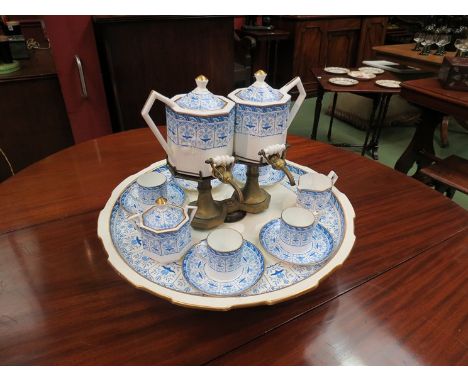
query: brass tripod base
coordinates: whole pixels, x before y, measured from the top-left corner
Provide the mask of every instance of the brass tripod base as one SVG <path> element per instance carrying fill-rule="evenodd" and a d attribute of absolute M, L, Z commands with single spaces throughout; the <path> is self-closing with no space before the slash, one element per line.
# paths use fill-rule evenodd
<path fill-rule="evenodd" d="M 237 211 L 241 211 L 247 213 L 260 213 L 268 208 L 271 200 L 271 195 L 259 186 L 258 177 L 259 179 L 259 166 L 253 165 L 247 165 L 247 180 L 242 192 L 244 200 L 241 204 L 234 193 L 228 201 L 228 217 L 234 216 Z"/>
<path fill-rule="evenodd" d="M 198 208 L 194 217 L 191 223 L 192 227 L 201 230 L 208 230 L 216 227 L 222 224 L 225 220 L 227 212 L 227 207 L 224 201 L 215 201 L 212 196 L 211 191 L 211 179 L 205 179 L 198 182 L 198 200 L 189 204 L 192 205 L 197 205 Z"/>

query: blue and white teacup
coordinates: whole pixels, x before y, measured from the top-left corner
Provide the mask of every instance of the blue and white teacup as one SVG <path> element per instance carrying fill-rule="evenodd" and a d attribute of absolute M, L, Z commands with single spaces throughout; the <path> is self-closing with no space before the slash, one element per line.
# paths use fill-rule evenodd
<path fill-rule="evenodd" d="M 167 199 L 167 181 L 165 175 L 157 172 L 149 172 L 139 176 L 136 181 L 137 185 L 137 192 L 139 201 L 147 205 L 151 205 L 155 204 L 156 200 L 162 197 Z"/>
<path fill-rule="evenodd" d="M 326 206 L 330 200 L 332 193 L 332 188 L 337 180 L 339 178 L 333 170 L 327 175 L 316 173 L 308 173 L 300 176 L 299 179 L 297 189 L 297 203 L 298 205 L 315 213 L 320 213 Z"/>
<path fill-rule="evenodd" d="M 243 236 L 236 230 L 229 228 L 221 228 L 213 231 L 209 234 L 206 240 L 208 249 L 208 262 L 205 270 L 208 276 L 219 281 L 228 281 L 233 280 L 240 275 L 242 269 L 241 264 L 244 241 Z"/>
<path fill-rule="evenodd" d="M 290 207 L 283 210 L 280 221 L 279 236 L 279 244 L 285 251 L 291 254 L 302 254 L 306 253 L 312 249 L 313 241 L 313 232 L 318 221 L 312 212 L 300 207 Z"/>

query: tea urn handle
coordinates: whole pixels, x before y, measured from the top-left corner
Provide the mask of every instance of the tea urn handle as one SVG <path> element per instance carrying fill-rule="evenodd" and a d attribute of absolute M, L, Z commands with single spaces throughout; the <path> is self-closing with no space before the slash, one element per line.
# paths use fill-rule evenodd
<path fill-rule="evenodd" d="M 164 103 L 168 106 L 172 108 L 176 106 L 175 102 L 159 93 L 153 90 L 152 90 L 141 112 L 142 116 L 168 155 L 172 155 L 171 150 L 163 136 L 152 119 L 149 113 L 155 101 L 158 100 Z"/>
<path fill-rule="evenodd" d="M 298 111 L 306 97 L 306 92 L 302 83 L 300 77 L 296 77 L 289 82 L 280 89 L 280 92 L 284 94 L 288 93 L 293 87 L 297 87 L 299 91 L 299 95 L 290 111 L 287 124 L 287 129 L 295 117 Z"/>

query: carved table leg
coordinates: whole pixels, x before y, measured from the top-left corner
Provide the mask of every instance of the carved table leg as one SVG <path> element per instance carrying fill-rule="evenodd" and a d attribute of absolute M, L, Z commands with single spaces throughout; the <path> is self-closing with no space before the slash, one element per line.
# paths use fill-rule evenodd
<path fill-rule="evenodd" d="M 328 141 L 332 141 L 331 140 L 332 127 L 335 113 L 336 105 L 338 94 L 336 91 L 334 94 L 332 107 L 330 120 L 329 127 L 328 131 L 327 136 Z"/>
<path fill-rule="evenodd" d="M 324 89 L 319 86 L 317 98 L 316 103 L 314 119 L 312 132 L 311 135 L 311 139 L 316 140 L 317 136 L 318 125 L 320 117 L 321 110 L 323 97 L 324 93 Z"/>
<path fill-rule="evenodd" d="M 398 171 L 405 173 L 408 173 L 414 163 L 417 162 L 419 168 L 424 166 L 430 164 L 430 159 L 419 157 L 418 153 L 422 150 L 430 154 L 434 154 L 433 138 L 436 127 L 441 123 L 443 116 L 444 115 L 436 111 L 424 108 L 422 113 L 422 117 L 420 122 L 417 126 L 415 133 L 409 145 L 396 163 L 394 168 Z"/>

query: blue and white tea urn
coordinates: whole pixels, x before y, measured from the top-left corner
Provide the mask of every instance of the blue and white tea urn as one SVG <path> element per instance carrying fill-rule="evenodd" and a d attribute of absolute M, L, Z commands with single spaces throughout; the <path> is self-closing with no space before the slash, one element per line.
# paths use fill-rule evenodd
<path fill-rule="evenodd" d="M 259 154 L 261 150 L 273 145 L 281 145 L 286 143 L 287 130 L 305 98 L 306 93 L 299 77 L 295 78 L 280 89 L 274 89 L 265 82 L 266 75 L 265 71 L 260 70 L 255 73 L 256 81 L 249 87 L 235 90 L 227 96 L 236 103 L 235 134 L 234 153 L 236 157 L 244 161 L 260 164 L 263 160 Z M 299 91 L 299 95 L 290 111 L 291 97 L 288 93 L 295 85 Z"/>
<path fill-rule="evenodd" d="M 169 164 L 179 173 L 199 177 L 201 172 L 202 177 L 210 176 L 212 168 L 204 161 L 217 156 L 226 155 L 231 156 L 233 151 L 234 115 L 234 102 L 224 97 L 212 94 L 207 88 L 208 79 L 201 74 L 195 80 L 197 86 L 194 90 L 187 94 L 176 95 L 170 99 L 153 90 L 151 92 L 141 112 L 143 117 L 168 155 Z M 166 104 L 167 142 L 163 137 L 149 114 L 155 100 L 159 100 Z"/>

